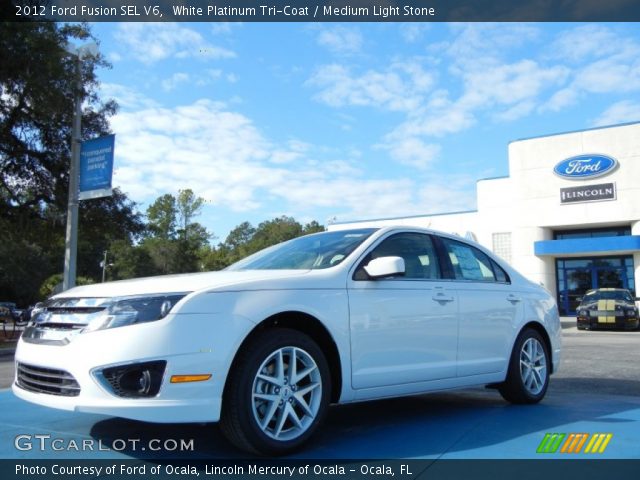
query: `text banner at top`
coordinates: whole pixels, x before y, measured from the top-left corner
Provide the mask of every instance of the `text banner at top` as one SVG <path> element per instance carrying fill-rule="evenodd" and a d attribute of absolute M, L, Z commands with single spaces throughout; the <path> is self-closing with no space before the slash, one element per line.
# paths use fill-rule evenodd
<path fill-rule="evenodd" d="M 636 0 L 597 1 L 571 0 L 403 0 L 396 1 L 372 0 L 131 0 L 1 0 L 8 2 L 9 8 L 2 6 L 2 21 L 48 20 L 66 22 L 287 22 L 480 22 L 494 21 L 515 22 L 635 22 L 640 21 L 640 2 Z"/>

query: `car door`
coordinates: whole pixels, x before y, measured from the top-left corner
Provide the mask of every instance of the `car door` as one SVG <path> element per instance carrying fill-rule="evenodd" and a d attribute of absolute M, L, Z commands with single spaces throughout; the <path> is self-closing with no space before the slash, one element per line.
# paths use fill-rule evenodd
<path fill-rule="evenodd" d="M 357 265 L 348 282 L 352 368 L 352 387 L 358 389 L 389 386 L 455 377 L 456 373 L 457 338 L 457 301 L 455 293 L 449 288 L 450 282 L 443 282 L 438 256 L 431 236 L 423 233 L 404 232 L 390 235 L 373 247 Z M 404 258 L 405 274 L 389 278 L 372 279 L 363 269 L 372 259 L 391 256 Z"/>
<path fill-rule="evenodd" d="M 478 248 L 463 242 L 447 238 L 440 237 L 448 256 L 445 260 L 445 270 L 450 267 L 453 280 L 452 287 L 456 290 L 459 303 L 459 331 L 457 369 L 458 377 L 494 373 L 504 370 L 508 363 L 511 352 L 511 344 L 517 319 L 524 309 L 521 296 L 514 291 L 507 274 L 496 262 Z"/>

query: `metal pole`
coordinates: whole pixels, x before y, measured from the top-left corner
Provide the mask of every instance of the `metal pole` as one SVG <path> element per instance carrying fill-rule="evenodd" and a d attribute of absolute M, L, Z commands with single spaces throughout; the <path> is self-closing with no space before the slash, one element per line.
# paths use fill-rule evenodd
<path fill-rule="evenodd" d="M 76 69 L 77 83 L 75 97 L 75 111 L 73 121 L 71 152 L 71 161 L 69 175 L 69 187 L 66 231 L 65 248 L 65 256 L 63 286 L 63 291 L 76 286 L 77 241 L 78 231 L 78 203 L 80 150 L 81 134 L 82 100 L 82 91 L 83 85 L 81 71 L 81 54 L 79 50 L 76 54 L 77 58 Z"/>
<path fill-rule="evenodd" d="M 107 250 L 104 251 L 104 256 L 102 264 L 102 283 L 106 282 L 105 281 L 107 264 Z"/>

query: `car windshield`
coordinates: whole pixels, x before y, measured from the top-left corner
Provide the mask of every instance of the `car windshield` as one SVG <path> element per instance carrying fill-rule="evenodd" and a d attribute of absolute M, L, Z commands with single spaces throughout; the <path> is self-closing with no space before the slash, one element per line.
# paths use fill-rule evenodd
<path fill-rule="evenodd" d="M 583 300 L 585 302 L 589 302 L 599 300 L 620 300 L 628 302 L 634 302 L 629 292 L 625 290 L 613 290 L 605 291 L 601 290 L 592 292 L 586 294 Z"/>
<path fill-rule="evenodd" d="M 321 269 L 337 266 L 346 258 L 365 240 L 377 229 L 371 228 L 326 232 L 304 236 L 279 244 L 258 252 L 230 266 L 226 270 L 234 271 L 245 270 Z"/>

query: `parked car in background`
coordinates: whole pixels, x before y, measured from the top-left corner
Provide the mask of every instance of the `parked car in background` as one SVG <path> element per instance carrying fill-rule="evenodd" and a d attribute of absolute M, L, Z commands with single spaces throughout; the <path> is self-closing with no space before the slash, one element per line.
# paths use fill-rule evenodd
<path fill-rule="evenodd" d="M 18 310 L 16 304 L 12 302 L 8 302 L 4 301 L 5 302 L 0 302 L 0 319 L 4 320 L 5 319 L 10 319 L 14 321 L 20 318 L 21 311 Z"/>
<path fill-rule="evenodd" d="M 291 452 L 308 440 L 325 416 L 329 403 L 345 403 L 480 385 L 495 387 L 510 403 L 533 404 L 545 397 L 550 375 L 558 369 L 561 351 L 561 328 L 555 299 L 543 288 L 531 282 L 486 249 L 461 237 L 415 228 L 386 227 L 331 231 L 302 237 L 265 249 L 222 271 L 130 280 L 77 287 L 55 296 L 35 309 L 16 351 L 16 376 L 12 391 L 22 399 L 50 407 L 156 422 L 220 422 L 221 430 L 234 445 L 249 452 L 274 455 Z"/>
<path fill-rule="evenodd" d="M 0 302 L 0 322 L 2 330 L 2 334 L 5 340 L 12 340 L 19 335 L 20 327 L 27 323 L 22 321 L 24 311 L 17 308 L 16 304 L 12 302 Z"/>
<path fill-rule="evenodd" d="M 577 309 L 577 328 L 582 330 L 587 329 L 604 328 L 608 328 L 632 330 L 638 329 L 639 325 L 639 320 L 638 309 L 635 303 L 638 299 L 633 297 L 630 291 L 626 289 L 603 288 L 599 289 L 589 290 L 582 299 Z"/>

